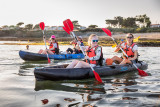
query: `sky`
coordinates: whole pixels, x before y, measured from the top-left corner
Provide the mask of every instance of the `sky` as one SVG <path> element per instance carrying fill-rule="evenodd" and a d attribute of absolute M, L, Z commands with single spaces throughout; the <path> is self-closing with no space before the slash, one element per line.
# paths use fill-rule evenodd
<path fill-rule="evenodd" d="M 78 21 L 80 25 L 88 27 L 90 25 L 98 25 L 98 27 L 106 27 L 105 19 L 113 19 L 117 16 L 121 16 L 125 18 L 130 17 L 134 17 L 137 15 L 141 15 L 146 14 L 150 19 L 153 25 L 154 24 L 160 24 L 160 0 L 0 0 L 0 26 L 6 25 L 10 26 L 11 25 L 15 25 L 20 22 L 24 22 L 24 25 L 31 24 L 35 25 L 41 22 L 44 22 L 46 26 L 63 26 L 63 22 L 65 19 L 78 20 Z"/>

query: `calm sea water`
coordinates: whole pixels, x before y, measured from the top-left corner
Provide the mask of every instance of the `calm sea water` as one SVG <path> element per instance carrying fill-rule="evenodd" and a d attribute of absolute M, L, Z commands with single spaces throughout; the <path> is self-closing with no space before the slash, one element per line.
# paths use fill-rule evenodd
<path fill-rule="evenodd" d="M 21 59 L 18 54 L 19 50 L 26 50 L 26 47 L 23 45 L 0 45 L 0 102 L 0 107 L 51 107 L 89 107 L 93 106 L 97 107 L 118 106 L 125 107 L 123 106 L 135 107 L 142 106 L 146 107 L 155 106 L 160 106 L 160 59 L 159 55 L 160 51 L 160 47 L 139 47 L 139 52 L 141 55 L 139 59 L 144 61 L 148 63 L 148 70 L 144 70 L 152 75 L 145 77 L 140 77 L 137 72 L 133 72 L 115 76 L 103 77 L 102 79 L 105 84 L 98 84 L 94 78 L 92 79 L 72 81 L 71 80 L 59 81 L 36 81 L 33 73 L 34 67 L 40 66 L 48 66 L 47 61 L 39 62 L 26 62 Z M 113 52 L 114 49 L 110 47 L 103 47 L 104 57 L 106 58 L 110 58 L 115 55 L 121 55 Z M 44 46 L 33 46 L 31 45 L 28 51 L 37 52 L 40 48 L 44 48 Z M 52 65 L 67 63 L 71 62 L 71 60 L 67 61 L 52 61 Z M 65 50 L 70 46 L 60 46 L 61 50 Z M 41 100 L 45 99 L 49 100 L 44 105 Z"/>

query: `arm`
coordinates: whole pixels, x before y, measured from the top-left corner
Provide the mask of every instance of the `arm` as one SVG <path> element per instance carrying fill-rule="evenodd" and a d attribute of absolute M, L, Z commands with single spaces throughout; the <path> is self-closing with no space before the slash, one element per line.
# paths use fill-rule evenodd
<path fill-rule="evenodd" d="M 123 47 L 124 44 L 118 44 L 116 47 L 115 51 L 113 52 L 118 52 L 120 49 L 120 47 Z M 121 46 L 121 45 L 122 45 L 123 46 Z"/>
<path fill-rule="evenodd" d="M 135 60 L 136 59 L 138 55 L 138 51 L 136 50 L 134 53 L 134 57 L 133 58 L 129 58 L 129 60 Z"/>

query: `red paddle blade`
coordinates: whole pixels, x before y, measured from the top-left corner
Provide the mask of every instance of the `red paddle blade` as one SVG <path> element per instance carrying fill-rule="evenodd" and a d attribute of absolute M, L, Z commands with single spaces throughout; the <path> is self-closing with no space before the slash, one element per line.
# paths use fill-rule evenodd
<path fill-rule="evenodd" d="M 64 27 L 63 28 L 70 36 L 70 32 Z"/>
<path fill-rule="evenodd" d="M 44 30 L 45 25 L 44 22 L 40 22 L 39 27 L 40 25 L 41 30 Z"/>
<path fill-rule="evenodd" d="M 73 24 L 70 19 L 67 19 L 67 21 L 72 31 L 73 31 L 74 27 Z"/>
<path fill-rule="evenodd" d="M 138 69 L 137 69 L 139 73 L 139 75 L 144 76 L 148 76 L 148 75 L 145 71 Z"/>
<path fill-rule="evenodd" d="M 66 29 L 67 30 L 70 32 L 71 30 L 72 32 L 74 28 L 73 24 L 70 19 L 66 19 L 68 20 L 63 21 L 64 26 Z"/>
<path fill-rule="evenodd" d="M 51 62 L 48 56 L 48 63 L 50 63 Z"/>
<path fill-rule="evenodd" d="M 102 81 L 98 73 L 94 71 L 93 72 L 97 81 L 100 81 L 98 82 L 102 83 Z"/>
<path fill-rule="evenodd" d="M 106 28 L 102 28 L 102 29 L 107 35 L 111 37 L 112 34 L 111 34 L 110 30 Z"/>

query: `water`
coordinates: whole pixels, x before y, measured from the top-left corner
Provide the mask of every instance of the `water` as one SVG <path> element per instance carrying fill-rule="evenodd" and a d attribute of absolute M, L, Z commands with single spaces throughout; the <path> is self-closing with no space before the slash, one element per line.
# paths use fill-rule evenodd
<path fill-rule="evenodd" d="M 141 106 L 147 107 L 154 106 L 160 106 L 160 63 L 160 59 L 159 55 L 160 51 L 160 47 L 139 47 L 139 53 L 141 54 L 140 59 L 148 63 L 148 69 L 144 70 L 152 75 L 145 77 L 140 77 L 137 72 L 133 72 L 119 75 L 115 76 L 103 77 L 102 79 L 105 84 L 97 84 L 95 79 L 80 80 L 50 81 L 36 81 L 33 73 L 34 67 L 40 66 L 48 66 L 47 61 L 35 62 L 25 62 L 20 58 L 18 54 L 19 50 L 25 50 L 27 46 L 21 45 L 0 45 L 0 103 L 1 101 L 0 107 L 44 107 L 42 106 L 49 107 L 83 107 L 91 107 L 91 105 L 96 107 L 119 106 L 123 107 L 126 106 L 134 107 Z M 113 53 L 114 49 L 110 47 L 103 47 L 104 57 L 110 58 L 115 55 L 121 55 L 117 53 Z M 44 48 L 44 46 L 31 46 L 29 51 L 36 52 L 41 48 Z M 71 62 L 71 60 L 67 61 L 52 61 L 52 65 L 67 63 Z M 68 46 L 60 46 L 61 50 L 66 50 Z M 41 100 L 45 99 L 49 100 L 44 105 Z"/>

